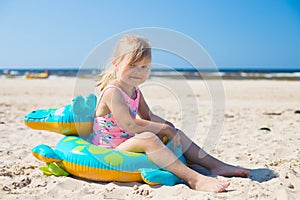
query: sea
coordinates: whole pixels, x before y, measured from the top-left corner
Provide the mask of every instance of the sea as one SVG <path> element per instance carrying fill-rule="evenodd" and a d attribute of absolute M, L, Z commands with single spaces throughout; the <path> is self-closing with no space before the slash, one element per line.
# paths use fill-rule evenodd
<path fill-rule="evenodd" d="M 175 78 L 182 77 L 190 79 L 212 79 L 221 78 L 225 80 L 227 79 L 230 80 L 235 79 L 239 80 L 244 79 L 264 79 L 287 80 L 300 80 L 300 66 L 287 67 L 283 67 L 261 66 L 254 67 L 240 66 L 223 66 L 219 67 L 211 68 L 200 67 L 202 68 L 190 67 L 183 67 L 161 68 L 155 67 L 151 69 L 151 76 L 156 77 L 162 77 Z M 97 77 L 101 74 L 101 70 L 94 68 L 64 67 L 10 67 L 0 66 L 0 78 L 14 78 L 25 77 L 29 74 L 36 74 L 47 71 L 49 73 L 49 77 L 75 77 L 86 78 Z"/>

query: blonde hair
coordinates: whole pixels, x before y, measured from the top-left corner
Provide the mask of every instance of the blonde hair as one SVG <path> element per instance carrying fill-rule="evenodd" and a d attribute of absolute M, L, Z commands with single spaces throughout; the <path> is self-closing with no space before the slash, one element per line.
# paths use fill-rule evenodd
<path fill-rule="evenodd" d="M 97 86 L 99 86 L 101 91 L 112 81 L 116 79 L 116 72 L 117 68 L 115 66 L 119 66 L 122 62 L 123 66 L 125 66 L 131 64 L 133 64 L 142 60 L 147 57 L 151 61 L 152 56 L 151 53 L 151 47 L 150 42 L 146 39 L 139 36 L 133 35 L 124 35 L 119 41 L 114 51 L 113 55 L 109 64 L 106 70 L 102 71 L 102 72 L 98 81 Z"/>

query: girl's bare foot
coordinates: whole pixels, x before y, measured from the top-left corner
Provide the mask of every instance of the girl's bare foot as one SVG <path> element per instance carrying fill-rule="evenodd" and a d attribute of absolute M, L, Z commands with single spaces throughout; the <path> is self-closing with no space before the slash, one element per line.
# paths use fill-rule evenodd
<path fill-rule="evenodd" d="M 195 179 L 194 181 L 190 181 L 189 184 L 191 188 L 198 191 L 213 192 L 221 192 L 225 190 L 230 184 L 230 183 L 226 181 L 218 180 L 218 179 L 205 176 L 199 174 Z"/>
<path fill-rule="evenodd" d="M 245 178 L 249 177 L 250 173 L 250 171 L 240 167 L 234 166 L 227 164 L 224 163 L 218 167 L 211 169 L 210 170 L 211 174 L 214 175 L 218 175 L 228 177 L 241 177 Z"/>

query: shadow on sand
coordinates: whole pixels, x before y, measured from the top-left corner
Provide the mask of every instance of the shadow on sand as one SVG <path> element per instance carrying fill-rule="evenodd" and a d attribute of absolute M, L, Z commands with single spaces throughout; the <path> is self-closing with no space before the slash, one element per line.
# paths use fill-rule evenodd
<path fill-rule="evenodd" d="M 256 169 L 246 169 L 250 171 L 250 175 L 251 176 L 247 177 L 253 181 L 256 181 L 260 183 L 268 181 L 274 178 L 278 177 L 278 174 L 272 170 L 271 170 L 267 168 L 260 168 Z M 191 165 L 193 166 L 189 166 L 189 167 L 202 174 L 207 176 L 211 176 L 210 172 L 206 168 L 196 165 Z"/>
<path fill-rule="evenodd" d="M 250 172 L 250 174 L 249 178 L 254 181 L 256 181 L 260 183 L 268 181 L 274 178 L 278 177 L 278 174 L 272 170 L 271 170 L 267 168 L 260 168 L 258 169 L 248 169 Z"/>

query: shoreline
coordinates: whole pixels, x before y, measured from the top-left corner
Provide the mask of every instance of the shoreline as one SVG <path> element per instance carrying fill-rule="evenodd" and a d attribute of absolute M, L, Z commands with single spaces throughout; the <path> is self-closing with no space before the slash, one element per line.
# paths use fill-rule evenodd
<path fill-rule="evenodd" d="M 246 80 L 244 81 L 251 80 L 260 80 L 295 81 L 299 81 L 300 79 L 300 73 L 292 74 L 294 73 L 237 73 L 230 73 L 226 74 L 212 73 L 206 73 L 202 74 L 194 73 L 182 73 L 178 74 L 176 73 L 172 75 L 168 74 L 156 73 L 152 73 L 149 78 L 156 78 L 175 79 L 198 80 L 239 80 L 241 81 Z M 98 79 L 99 75 L 88 75 L 90 74 L 78 75 L 79 76 L 73 75 L 68 76 L 62 75 L 56 75 L 50 74 L 49 77 L 45 78 L 39 78 L 42 79 L 55 79 L 55 78 L 59 79 L 68 78 L 91 79 Z M 3 79 L 24 79 L 31 80 L 26 78 L 26 75 L 19 75 L 15 76 L 9 75 L 0 75 L 0 80 Z M 33 79 L 40 79 L 38 78 L 30 78 Z"/>
<path fill-rule="evenodd" d="M 205 70 L 189 69 L 181 68 L 175 69 L 170 70 L 156 69 L 152 69 L 151 72 L 150 77 L 158 77 L 178 79 L 178 78 L 208 80 L 215 80 L 219 79 L 228 80 L 289 80 L 300 80 L 300 71 L 295 69 L 291 70 L 287 69 L 273 70 L 262 70 L 251 69 L 244 70 L 240 69 L 225 69 L 217 71 L 217 70 Z M 96 79 L 99 77 L 100 73 L 99 69 L 82 69 L 73 68 L 69 69 L 45 69 L 47 70 L 39 69 L 0 69 L 0 78 L 17 78 L 36 77 L 37 74 L 42 74 L 46 71 L 49 77 L 75 77 L 92 79 Z"/>

